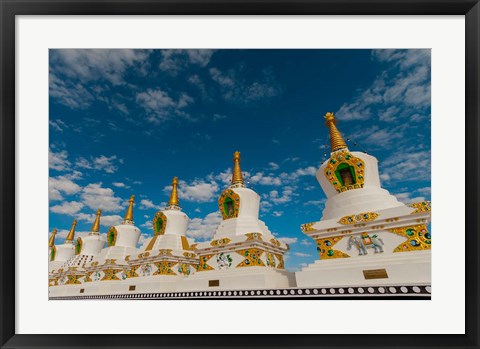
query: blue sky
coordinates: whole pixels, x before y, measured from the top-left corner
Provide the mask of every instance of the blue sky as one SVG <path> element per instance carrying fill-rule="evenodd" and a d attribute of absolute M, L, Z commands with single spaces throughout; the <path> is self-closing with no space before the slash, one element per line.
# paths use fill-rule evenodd
<path fill-rule="evenodd" d="M 210 239 L 221 218 L 217 208 L 218 195 L 229 184 L 233 152 L 239 150 L 242 155 L 242 167 L 248 186 L 262 196 L 260 217 L 275 235 L 289 244 L 291 249 L 286 259 L 286 269 L 296 270 L 318 258 L 315 243 L 300 232 L 300 224 L 320 219 L 326 198 L 315 177 L 316 170 L 329 154 L 328 132 L 322 116 L 328 111 L 335 112 L 339 127 L 351 150 L 366 151 L 379 159 L 382 186 L 406 203 L 430 199 L 430 50 L 50 50 L 49 144 L 49 233 L 57 227 L 57 244 L 63 241 L 74 217 L 78 219 L 77 236 L 88 235 L 97 209 L 103 208 L 101 232 L 106 233 L 108 227 L 121 222 L 131 193 L 136 195 L 135 224 L 142 230 L 141 243 L 152 234 L 151 221 L 156 211 L 164 207 L 169 198 L 169 186 L 174 175 L 179 177 L 180 204 L 191 220 L 187 235 L 199 241 Z"/>

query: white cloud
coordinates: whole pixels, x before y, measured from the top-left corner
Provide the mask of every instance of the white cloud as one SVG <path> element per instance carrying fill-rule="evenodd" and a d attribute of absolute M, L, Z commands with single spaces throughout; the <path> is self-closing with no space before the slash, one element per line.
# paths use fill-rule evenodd
<path fill-rule="evenodd" d="M 104 215 L 102 214 L 100 218 L 100 225 L 106 227 L 108 227 L 120 224 L 123 222 L 123 218 L 121 216 L 117 215 Z M 80 212 L 74 215 L 77 220 L 82 221 L 84 221 L 93 224 L 94 221 L 96 217 L 96 215 L 92 213 L 88 214 Z"/>
<path fill-rule="evenodd" d="M 80 186 L 64 176 L 60 176 L 56 177 L 49 177 L 49 200 L 62 200 L 63 198 L 62 193 L 69 195 L 75 194 L 82 190 Z"/>
<path fill-rule="evenodd" d="M 65 202 L 59 205 L 56 205 L 50 208 L 51 211 L 55 213 L 71 215 L 78 212 L 79 211 L 84 207 L 84 204 L 80 202 L 72 201 L 70 202 Z"/>
<path fill-rule="evenodd" d="M 382 175 L 385 179 L 387 175 L 390 180 L 421 181 L 430 181 L 430 151 L 425 150 L 417 151 L 416 152 L 404 151 L 394 153 L 394 155 L 387 158 L 382 164 Z"/>
<path fill-rule="evenodd" d="M 273 213 L 272 211 L 272 216 L 277 217 L 279 217 L 283 215 L 283 211 L 274 211 Z"/>
<path fill-rule="evenodd" d="M 91 161 L 84 158 L 78 158 L 75 164 L 78 167 L 88 169 L 92 169 L 106 172 L 107 173 L 114 173 L 118 170 L 118 166 L 114 163 L 117 161 L 121 163 L 124 161 L 122 159 L 118 159 L 115 155 L 108 157 L 104 155 L 99 155 L 101 156 L 91 158 Z"/>
<path fill-rule="evenodd" d="M 278 240 L 289 245 L 296 243 L 298 240 L 298 238 L 282 237 L 276 239 Z"/>
<path fill-rule="evenodd" d="M 213 121 L 216 121 L 226 119 L 227 117 L 226 115 L 218 114 L 214 114 L 212 118 Z"/>
<path fill-rule="evenodd" d="M 222 219 L 221 214 L 217 211 L 208 214 L 205 218 L 195 218 L 191 219 L 188 227 L 187 236 L 196 239 L 204 240 L 212 237 L 216 229 L 220 223 Z"/>
<path fill-rule="evenodd" d="M 311 239 L 301 239 L 303 240 L 299 243 L 306 246 L 312 245 L 313 243 Z"/>
<path fill-rule="evenodd" d="M 304 206 L 323 206 L 326 202 L 326 198 L 322 198 L 324 199 L 314 200 L 310 200 L 303 203 Z"/>
<path fill-rule="evenodd" d="M 183 180 L 179 181 L 178 189 L 178 193 L 179 199 L 196 202 L 209 202 L 215 199 L 218 191 L 219 187 L 217 183 L 213 181 L 207 182 L 203 180 L 196 179 L 190 183 L 188 183 Z M 164 187 L 164 192 L 169 193 L 171 192 L 171 185 Z"/>
<path fill-rule="evenodd" d="M 162 203 L 158 205 L 154 204 L 151 200 L 147 199 L 142 199 L 140 202 L 140 204 L 139 209 L 143 210 L 152 209 L 160 210 L 160 209 L 165 207 L 166 205 L 166 203 Z"/>
<path fill-rule="evenodd" d="M 137 93 L 136 98 L 136 102 L 146 110 L 149 114 L 147 120 L 153 123 L 158 124 L 165 120 L 178 116 L 190 119 L 190 115 L 183 110 L 188 106 L 194 102 L 193 98 L 184 93 L 179 95 L 177 100 L 174 100 L 167 92 L 160 89 L 150 89 L 150 88 L 145 91 Z"/>
<path fill-rule="evenodd" d="M 409 116 L 411 111 L 418 112 L 418 109 L 430 107 L 430 50 L 415 50 L 372 50 L 372 57 L 378 61 L 391 63 L 385 70 L 377 76 L 372 85 L 356 96 L 352 102 L 343 104 L 336 114 L 343 120 L 365 120 L 373 117 L 372 108 L 382 108 L 378 115 L 380 121 L 391 122 Z M 406 113 L 400 113 L 401 109 Z"/>
<path fill-rule="evenodd" d="M 49 120 L 49 124 L 55 131 L 59 132 L 63 132 L 64 129 L 68 128 L 68 126 L 66 123 L 59 119 L 55 119 L 57 120 Z"/>
<path fill-rule="evenodd" d="M 278 170 L 280 166 L 277 163 L 273 162 L 269 162 L 270 169 L 273 171 Z"/>
<path fill-rule="evenodd" d="M 296 256 L 301 257 L 309 257 L 312 255 L 308 254 L 299 252 L 297 252 L 292 253 Z"/>
<path fill-rule="evenodd" d="M 49 168 L 55 170 L 60 171 L 64 171 L 69 170 L 71 164 L 67 159 L 68 155 L 67 151 L 64 150 L 59 152 L 54 152 L 49 149 Z"/>
<path fill-rule="evenodd" d="M 105 80 L 114 85 L 124 84 L 124 76 L 128 69 L 135 65 L 140 65 L 145 61 L 149 54 L 147 50 L 129 49 L 63 49 L 59 50 L 52 50 L 51 59 L 51 66 L 54 70 L 71 78 L 77 79 L 84 82 L 100 80 Z"/>
<path fill-rule="evenodd" d="M 413 197 L 411 197 L 411 193 L 403 192 L 401 193 L 397 193 L 393 195 L 400 201 L 406 204 L 425 201 L 425 197 L 421 196 Z"/>
<path fill-rule="evenodd" d="M 94 99 L 94 97 L 81 83 L 75 82 L 68 80 L 63 80 L 58 77 L 52 72 L 49 77 L 49 95 L 53 98 L 59 103 L 72 109 L 84 109 L 88 108 Z"/>
<path fill-rule="evenodd" d="M 215 67 L 209 69 L 210 76 L 219 86 L 222 96 L 225 100 L 237 102 L 248 102 L 262 100 L 271 98 L 281 93 L 280 85 L 278 85 L 272 72 L 267 70 L 263 71 L 261 75 L 258 76 L 257 81 L 252 82 L 248 82 L 238 76 L 244 76 L 243 71 L 238 71 L 231 69 L 227 71 L 222 71 Z"/>
<path fill-rule="evenodd" d="M 281 179 L 277 176 L 270 175 L 266 175 L 262 172 L 257 172 L 257 173 L 247 178 L 252 184 L 269 185 L 278 186 L 282 185 L 282 183 Z"/>
<path fill-rule="evenodd" d="M 86 186 L 83 190 L 81 196 L 84 204 L 88 207 L 94 210 L 101 209 L 105 211 L 109 211 L 114 212 L 118 211 L 122 209 L 121 202 L 121 198 L 115 197 L 113 189 L 102 187 L 102 183 L 93 183 Z"/>
<path fill-rule="evenodd" d="M 125 188 L 126 186 L 126 184 L 121 182 L 113 182 L 112 185 L 114 185 L 116 187 Z"/>
<path fill-rule="evenodd" d="M 285 186 L 282 191 L 281 196 L 277 190 L 274 190 L 270 191 L 269 195 L 269 199 L 272 203 L 277 204 L 283 204 L 291 201 L 296 194 L 294 193 L 293 188 L 289 186 Z"/>
<path fill-rule="evenodd" d="M 191 65 L 195 65 L 200 67 L 204 67 L 208 65 L 215 50 L 203 49 L 194 49 L 186 50 L 173 49 L 169 50 L 161 50 L 162 58 L 161 62 L 159 66 L 161 70 L 168 73 L 172 75 L 176 75 L 182 70 Z"/>

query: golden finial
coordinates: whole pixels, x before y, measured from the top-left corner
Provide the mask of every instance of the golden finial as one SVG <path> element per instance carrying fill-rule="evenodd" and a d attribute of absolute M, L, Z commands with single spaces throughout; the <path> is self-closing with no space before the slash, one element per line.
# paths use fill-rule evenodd
<path fill-rule="evenodd" d="M 100 208 L 96 213 L 96 217 L 94 222 L 92 226 L 91 233 L 99 233 L 100 229 L 100 217 L 102 212 Z"/>
<path fill-rule="evenodd" d="M 169 202 L 168 201 L 168 206 L 178 206 L 179 204 L 177 187 L 178 185 L 178 177 L 175 176 L 173 179 L 172 184 L 172 189 Z"/>
<path fill-rule="evenodd" d="M 134 199 L 134 195 L 132 195 L 129 200 L 129 205 L 126 213 L 124 218 L 124 222 L 125 224 L 128 220 L 129 221 L 133 222 L 133 209 Z"/>
<path fill-rule="evenodd" d="M 326 126 L 329 127 L 330 135 L 331 151 L 333 152 L 341 149 L 345 149 L 348 147 L 347 146 L 344 140 L 339 131 L 336 127 L 336 120 L 334 116 L 334 113 L 329 112 L 328 111 L 324 117 L 326 120 Z"/>
<path fill-rule="evenodd" d="M 75 227 L 77 223 L 76 219 L 74 219 L 74 220 L 71 227 L 70 231 L 67 236 L 65 240 L 66 243 L 73 243 L 75 232 Z"/>
<path fill-rule="evenodd" d="M 57 232 L 57 230 L 55 227 L 49 239 L 49 247 L 52 248 L 54 247 L 55 240 L 55 236 Z"/>
<path fill-rule="evenodd" d="M 234 154 L 233 160 L 234 164 L 232 178 L 232 185 L 237 184 L 244 184 L 243 178 L 240 166 L 240 152 L 237 150 Z"/>

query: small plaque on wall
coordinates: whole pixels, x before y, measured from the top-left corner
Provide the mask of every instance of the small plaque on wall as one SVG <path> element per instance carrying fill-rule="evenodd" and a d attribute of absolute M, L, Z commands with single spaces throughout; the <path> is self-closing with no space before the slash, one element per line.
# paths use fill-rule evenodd
<path fill-rule="evenodd" d="M 209 280 L 209 287 L 218 287 L 219 285 L 219 280 Z"/>
<path fill-rule="evenodd" d="M 374 269 L 370 270 L 364 270 L 363 272 L 365 280 L 366 279 L 379 279 L 388 278 L 388 273 L 387 275 L 386 269 Z"/>
<path fill-rule="evenodd" d="M 136 286 L 134 285 L 130 285 L 129 287 L 129 291 L 135 291 L 136 290 Z"/>

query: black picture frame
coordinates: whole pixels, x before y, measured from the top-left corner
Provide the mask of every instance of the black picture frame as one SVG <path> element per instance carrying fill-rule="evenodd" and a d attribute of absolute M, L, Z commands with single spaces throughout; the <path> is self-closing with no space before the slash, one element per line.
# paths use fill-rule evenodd
<path fill-rule="evenodd" d="M 478 336 L 479 293 L 478 286 L 479 245 L 478 236 L 478 209 L 479 105 L 480 5 L 477 0 L 389 0 L 208 0 L 99 0 L 95 1 L 35 0 L 24 1 L 0 0 L 1 49 L 0 92 L 1 115 L 0 120 L 1 139 L 0 146 L 1 192 L 0 217 L 1 228 L 0 241 L 1 254 L 0 263 L 0 348 L 56 348 L 60 347 L 91 348 L 121 347 L 125 348 L 236 347 L 343 347 L 413 347 L 478 348 Z M 466 231 L 468 238 L 466 245 L 466 335 L 254 335 L 52 335 L 37 335 L 15 334 L 15 235 L 15 170 L 15 15 L 143 15 L 147 14 L 179 15 L 347 15 L 465 15 L 466 53 L 466 139 L 465 152 L 468 159 L 465 166 L 466 200 Z"/>

